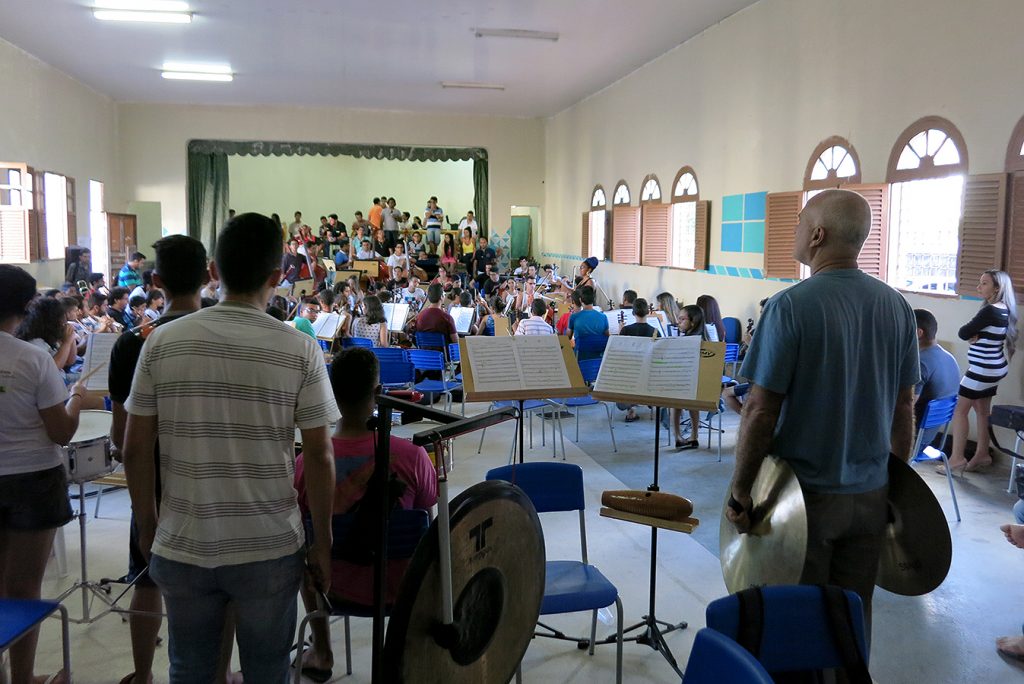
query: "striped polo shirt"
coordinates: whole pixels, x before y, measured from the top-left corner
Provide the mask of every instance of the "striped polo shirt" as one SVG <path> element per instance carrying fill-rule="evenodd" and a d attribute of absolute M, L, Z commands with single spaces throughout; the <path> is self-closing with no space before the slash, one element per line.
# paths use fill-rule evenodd
<path fill-rule="evenodd" d="M 294 429 L 327 426 L 340 417 L 319 346 L 309 337 L 250 305 L 228 301 L 159 327 L 147 338 L 125 409 L 133 415 L 157 415 L 163 494 L 153 553 L 170 560 L 208 568 L 276 559 L 298 551 L 304 542 L 303 528 L 294 488 Z"/>

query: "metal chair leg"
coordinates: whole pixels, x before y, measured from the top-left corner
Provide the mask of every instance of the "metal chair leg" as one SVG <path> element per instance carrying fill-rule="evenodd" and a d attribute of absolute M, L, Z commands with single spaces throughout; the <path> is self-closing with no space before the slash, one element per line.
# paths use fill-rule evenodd
<path fill-rule="evenodd" d="M 1014 493 L 1014 477 L 1015 467 L 1017 460 L 1011 457 L 1010 468 L 1008 483 L 1007 493 Z M 1013 451 L 1020 454 L 1021 433 L 1018 432 L 1016 437 Z"/>
<path fill-rule="evenodd" d="M 592 618 L 590 638 L 589 647 L 588 652 L 590 656 L 593 656 L 595 647 L 596 637 L 596 630 L 598 611 L 596 609 L 592 611 Z"/>
<path fill-rule="evenodd" d="M 940 452 L 943 462 L 947 480 L 950 490 L 956 516 L 957 522 L 961 522 L 961 515 L 959 509 L 953 482 L 952 477 L 951 468 L 950 470 L 948 459 L 944 451 Z"/>
<path fill-rule="evenodd" d="M 485 427 L 482 431 L 481 429 L 481 435 L 479 444 L 478 449 L 478 454 L 480 454 L 482 450 L 482 446 L 483 444 L 486 431 Z"/>
<path fill-rule="evenodd" d="M 617 452 L 617 447 L 614 435 L 614 430 L 612 420 L 612 415 L 610 409 L 610 405 L 606 403 L 602 402 L 606 410 L 606 414 L 608 419 L 608 423 L 610 435 L 613 446 L 613 452 Z"/>
<path fill-rule="evenodd" d="M 95 504 L 94 519 L 98 518 L 98 513 L 100 508 L 100 504 L 102 499 L 104 488 L 101 484 L 97 491 L 97 496 Z"/>
<path fill-rule="evenodd" d="M 345 652 L 346 662 L 346 671 L 347 675 L 352 675 L 351 658 L 351 646 L 350 623 L 350 618 L 347 614 L 344 618 Z"/>
<path fill-rule="evenodd" d="M 622 680 L 623 646 L 623 629 L 624 627 L 623 608 L 621 600 L 617 595 L 616 599 L 617 621 L 616 665 L 616 684 L 621 684 Z"/>

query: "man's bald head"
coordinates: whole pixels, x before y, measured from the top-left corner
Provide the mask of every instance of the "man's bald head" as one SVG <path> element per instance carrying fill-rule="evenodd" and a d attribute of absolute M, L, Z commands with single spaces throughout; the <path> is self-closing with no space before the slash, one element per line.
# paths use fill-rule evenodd
<path fill-rule="evenodd" d="M 845 190 L 834 189 L 821 192 L 810 199 L 804 209 L 812 228 L 821 226 L 825 231 L 824 248 L 848 251 L 858 254 L 870 231 L 871 219 L 871 209 L 865 198 L 856 192 Z"/>

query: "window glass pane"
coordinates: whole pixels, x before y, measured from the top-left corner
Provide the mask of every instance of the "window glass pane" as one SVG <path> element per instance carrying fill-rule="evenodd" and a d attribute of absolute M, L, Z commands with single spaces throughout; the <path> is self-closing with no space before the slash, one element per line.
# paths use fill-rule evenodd
<path fill-rule="evenodd" d="M 1023 157 L 1024 155 L 1024 144 L 1023 142 L 1021 148 L 1020 153 Z"/>
<path fill-rule="evenodd" d="M 687 172 L 679 178 L 674 189 L 674 195 L 676 196 L 697 195 L 697 188 L 695 178 L 691 173 Z"/>
<path fill-rule="evenodd" d="M 902 151 L 897 164 L 897 169 L 913 169 L 918 168 L 920 164 L 920 160 L 918 156 L 911 148 L 909 145 Z"/>
<path fill-rule="evenodd" d="M 958 164 L 960 161 L 960 156 L 954 143 L 951 139 L 946 138 L 943 144 L 940 146 L 933 159 L 935 165 L 943 165 Z"/>
<path fill-rule="evenodd" d="M 89 211 L 90 241 L 92 270 L 96 272 L 109 273 L 109 250 L 108 227 L 104 209 L 104 186 L 102 182 L 89 180 Z"/>
<path fill-rule="evenodd" d="M 601 206 L 606 205 L 606 196 L 601 188 L 596 189 L 592 198 L 592 207 Z"/>
<path fill-rule="evenodd" d="M 854 176 L 856 173 L 856 167 L 852 155 L 847 153 L 842 159 L 837 168 L 837 175 L 841 178 L 848 178 Z"/>
<path fill-rule="evenodd" d="M 15 169 L 10 169 L 8 175 L 8 183 L 11 185 L 21 185 L 21 172 Z"/>
<path fill-rule="evenodd" d="M 827 178 L 828 170 L 826 166 L 820 158 L 814 165 L 811 176 L 811 180 L 822 180 Z"/>
<path fill-rule="evenodd" d="M 621 184 L 616 188 L 613 200 L 613 204 L 618 205 L 629 204 L 630 200 L 630 196 L 628 188 L 625 184 Z"/>
<path fill-rule="evenodd" d="M 696 202 L 681 202 L 672 204 L 671 229 L 672 242 L 671 249 L 671 266 L 691 269 L 695 267 Z"/>
<path fill-rule="evenodd" d="M 895 281 L 890 284 L 905 290 L 951 294 L 955 291 L 959 239 L 958 229 L 961 213 L 961 196 L 963 185 L 963 175 L 945 178 L 914 181 L 897 184 L 891 224 L 896 232 L 896 260 Z"/>
<path fill-rule="evenodd" d="M 927 132 L 927 156 L 934 156 L 935 154 L 945 141 L 948 136 L 942 131 L 937 129 L 929 129 Z"/>
<path fill-rule="evenodd" d="M 644 200 L 655 200 L 661 198 L 661 193 L 659 185 L 656 180 L 652 178 L 647 181 L 643 187 L 641 199 Z"/>
<path fill-rule="evenodd" d="M 595 256 L 599 259 L 603 261 L 605 253 L 605 246 L 606 210 L 590 211 L 589 220 L 589 243 L 591 254 L 586 256 Z"/>
<path fill-rule="evenodd" d="M 919 157 L 927 156 L 927 131 L 922 131 L 913 137 L 910 141 L 908 145 L 916 154 Z"/>
<path fill-rule="evenodd" d="M 68 246 L 68 227 L 66 178 L 60 174 L 44 173 L 44 181 L 45 203 L 44 210 L 46 222 L 47 259 L 64 259 L 64 248 Z"/>

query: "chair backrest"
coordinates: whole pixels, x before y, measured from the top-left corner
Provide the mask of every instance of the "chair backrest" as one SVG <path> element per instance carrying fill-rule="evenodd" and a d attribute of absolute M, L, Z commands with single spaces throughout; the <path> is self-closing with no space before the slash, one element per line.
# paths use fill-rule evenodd
<path fill-rule="evenodd" d="M 530 499 L 538 513 L 560 511 L 582 511 L 585 507 L 582 467 L 574 464 L 562 463 L 535 462 L 500 467 L 489 470 L 486 475 L 486 480 L 502 480 L 510 482 L 523 490 Z"/>
<path fill-rule="evenodd" d="M 347 338 L 342 338 L 342 348 L 357 347 L 361 347 L 371 349 L 374 347 L 373 341 L 368 338 L 358 337 L 351 337 Z"/>
<path fill-rule="evenodd" d="M 461 361 L 461 355 L 459 345 L 458 343 L 449 343 L 447 346 L 449 360 L 453 363 L 457 363 Z"/>
<path fill-rule="evenodd" d="M 425 535 L 430 523 L 430 516 L 428 511 L 420 509 L 397 509 L 392 511 L 389 517 L 387 559 L 398 560 L 411 558 L 421 538 Z M 352 534 L 357 514 L 350 513 L 332 515 L 333 544 L 331 551 L 332 560 L 341 560 L 348 556 L 350 550 L 347 546 L 356 536 Z"/>
<path fill-rule="evenodd" d="M 590 359 L 578 360 L 578 363 L 584 383 L 591 385 L 595 382 L 599 373 L 602 361 L 601 357 L 594 359 Z"/>
<path fill-rule="evenodd" d="M 704 628 L 697 632 L 681 684 L 774 684 L 774 681 L 762 665 L 744 648 L 728 637 L 712 629 Z"/>
<path fill-rule="evenodd" d="M 740 344 L 734 343 L 726 343 L 726 347 L 724 361 L 726 363 L 733 363 L 738 361 Z"/>
<path fill-rule="evenodd" d="M 372 347 L 371 350 L 377 357 L 382 367 L 385 363 L 404 362 L 409 362 L 409 358 L 408 351 L 402 348 L 396 347 Z"/>
<path fill-rule="evenodd" d="M 415 369 L 412 363 L 407 361 L 390 361 L 386 363 L 382 362 L 380 365 L 380 380 L 381 384 L 386 386 L 411 385 L 415 382 Z"/>
<path fill-rule="evenodd" d="M 445 364 L 443 352 L 421 349 L 408 349 L 409 359 L 417 370 L 425 371 L 436 370 L 441 371 L 445 370 Z"/>
<path fill-rule="evenodd" d="M 763 621 L 758 659 L 769 673 L 816 670 L 839 667 L 843 665 L 842 655 L 834 641 L 826 604 L 821 587 L 813 585 L 783 585 L 762 587 Z M 738 637 L 740 622 L 740 598 L 735 594 L 713 601 L 706 609 L 706 625 L 734 640 Z M 855 641 L 867 664 L 868 658 L 865 636 L 862 603 L 858 595 L 850 591 L 844 591 L 852 622 Z"/>
<path fill-rule="evenodd" d="M 954 413 L 957 401 L 957 395 L 934 399 L 928 402 L 921 420 L 920 429 L 925 430 L 946 425 L 951 420 Z"/>
<path fill-rule="evenodd" d="M 575 353 L 578 358 L 588 358 L 601 357 L 605 350 L 609 338 L 605 335 L 584 335 L 575 337 Z"/>
<path fill-rule="evenodd" d="M 724 317 L 723 321 L 725 332 L 725 339 L 721 341 L 729 343 L 740 343 L 742 340 L 742 325 L 739 319 L 732 317 Z"/>
<path fill-rule="evenodd" d="M 415 334 L 416 346 L 422 349 L 429 349 L 443 351 L 447 349 L 448 339 L 444 333 L 436 332 L 418 332 Z"/>

